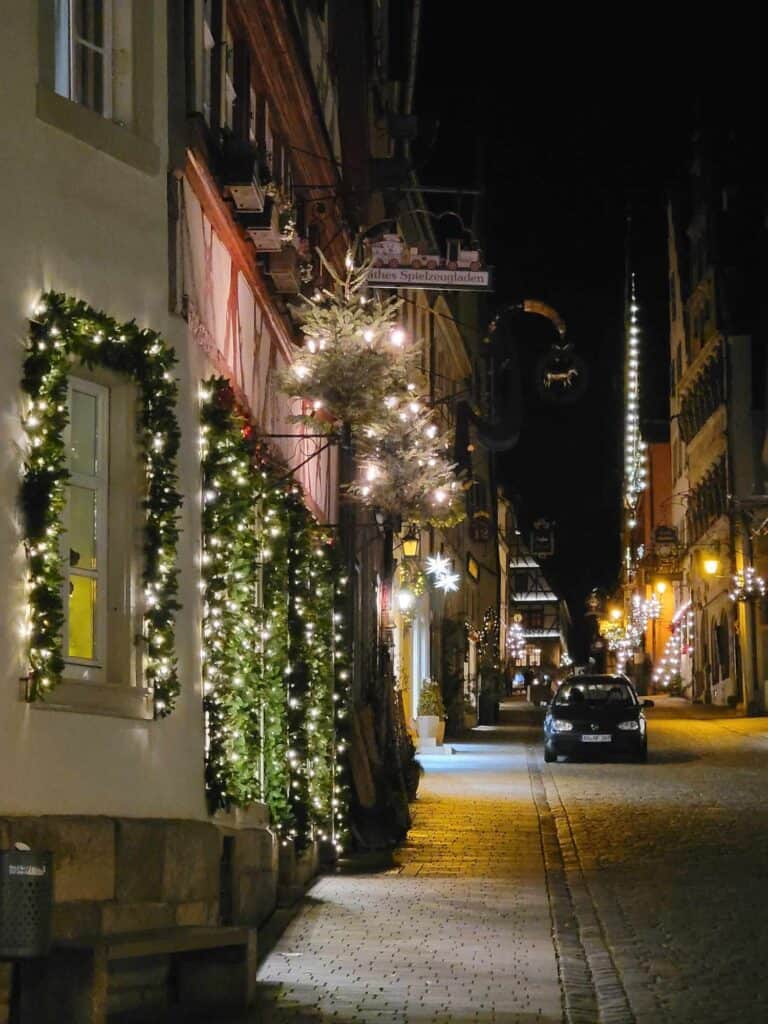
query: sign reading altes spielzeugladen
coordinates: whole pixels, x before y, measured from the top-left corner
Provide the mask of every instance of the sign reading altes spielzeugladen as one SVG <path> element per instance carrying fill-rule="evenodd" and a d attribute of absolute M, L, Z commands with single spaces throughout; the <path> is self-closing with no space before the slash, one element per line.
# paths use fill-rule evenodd
<path fill-rule="evenodd" d="M 371 266 L 368 279 L 371 286 L 389 288 L 418 288 L 432 290 L 488 291 L 492 288 L 491 270 L 483 266 L 479 249 L 464 249 L 461 240 L 450 240 L 447 244 L 446 255 L 422 251 L 422 246 L 410 246 L 397 235 L 386 235 L 370 244 Z"/>

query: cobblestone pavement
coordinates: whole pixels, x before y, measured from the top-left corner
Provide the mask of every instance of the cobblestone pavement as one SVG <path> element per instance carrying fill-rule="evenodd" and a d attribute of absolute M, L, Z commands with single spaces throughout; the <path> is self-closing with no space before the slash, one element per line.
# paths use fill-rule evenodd
<path fill-rule="evenodd" d="M 407 844 L 398 852 L 396 867 L 381 874 L 325 877 L 313 887 L 311 903 L 290 927 L 260 970 L 260 985 L 272 987 L 262 998 L 258 1019 L 268 1021 L 491 1021 L 525 1024 L 561 1022 L 562 1012 L 537 813 L 532 799 L 524 747 L 494 743 L 467 745 L 455 758 L 431 758 L 416 807 L 415 824 Z"/>
<path fill-rule="evenodd" d="M 429 758 L 409 842 L 399 851 L 396 868 L 380 874 L 323 877 L 312 889 L 311 898 L 259 970 L 260 1004 L 250 1022 L 491 1021 L 584 1024 L 751 1024 L 768 1020 L 768 926 L 765 921 L 768 896 L 768 719 L 750 719 L 663 699 L 649 715 L 649 764 L 601 762 L 542 764 L 540 731 L 515 710 L 508 727 L 476 734 L 453 758 Z"/>
<path fill-rule="evenodd" d="M 714 709 L 690 709 L 681 702 L 662 699 L 649 715 L 649 763 L 645 765 L 606 763 L 560 763 L 547 767 L 543 777 L 551 806 L 558 808 L 606 940 L 638 1024 L 761 1022 L 768 1020 L 768 922 L 768 718 L 742 718 Z"/>

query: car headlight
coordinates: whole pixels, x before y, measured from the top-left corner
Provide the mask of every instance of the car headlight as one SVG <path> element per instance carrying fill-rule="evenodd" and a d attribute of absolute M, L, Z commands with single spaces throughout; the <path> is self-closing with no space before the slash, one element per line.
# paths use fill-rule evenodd
<path fill-rule="evenodd" d="M 554 731 L 559 732 L 567 732 L 573 730 L 573 725 L 571 721 L 560 719 L 553 719 L 552 724 Z"/>
<path fill-rule="evenodd" d="M 638 731 L 640 727 L 637 720 L 629 720 L 618 723 L 618 729 L 625 731 Z"/>

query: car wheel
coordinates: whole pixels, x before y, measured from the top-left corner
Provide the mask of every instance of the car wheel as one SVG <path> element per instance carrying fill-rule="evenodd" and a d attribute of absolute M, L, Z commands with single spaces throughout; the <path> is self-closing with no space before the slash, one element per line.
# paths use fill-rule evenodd
<path fill-rule="evenodd" d="M 557 758 L 556 752 L 549 746 L 545 744 L 544 751 L 544 759 L 545 763 L 551 763 L 556 762 Z"/>
<path fill-rule="evenodd" d="M 639 763 L 643 763 L 647 762 L 648 754 L 647 745 L 643 745 L 643 746 L 635 755 L 634 759 Z"/>

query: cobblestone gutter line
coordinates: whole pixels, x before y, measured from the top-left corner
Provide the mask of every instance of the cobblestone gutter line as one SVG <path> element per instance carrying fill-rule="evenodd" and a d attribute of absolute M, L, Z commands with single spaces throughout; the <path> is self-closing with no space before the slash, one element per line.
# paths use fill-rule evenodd
<path fill-rule="evenodd" d="M 600 893 L 587 879 L 587 873 L 574 836 L 569 816 L 560 796 L 555 777 L 551 770 L 544 769 L 542 782 L 556 827 L 570 888 L 583 891 L 583 898 L 576 909 L 580 922 L 584 920 L 580 915 L 585 912 L 597 929 L 603 956 L 610 960 L 610 971 L 604 976 L 607 998 L 617 1014 L 623 1005 L 628 1016 L 610 1016 L 605 1018 L 606 1024 L 622 1024 L 626 1021 L 653 1024 L 664 1024 L 669 1018 L 654 995 L 652 978 L 645 964 L 646 959 L 640 941 L 614 893 L 606 887 Z M 601 987 L 598 980 L 598 1002 L 602 1009 Z M 588 946 L 586 954 L 591 967 L 592 963 Z M 618 986 L 618 990 L 611 991 L 611 984 Z"/>
<path fill-rule="evenodd" d="M 635 1019 L 603 932 L 579 859 L 565 810 L 552 780 L 548 787 L 540 766 L 538 752 L 528 747 L 527 756 L 532 793 L 539 818 L 541 837 L 553 923 L 553 937 L 556 949 L 567 1024 L 635 1024 Z"/>
<path fill-rule="evenodd" d="M 597 999 L 592 977 L 581 941 L 554 819 L 548 801 L 537 755 L 533 748 L 527 748 L 527 758 L 531 790 L 538 817 L 542 849 L 553 930 L 553 940 L 556 951 L 566 1024 L 595 1024 L 598 1018 Z"/>

